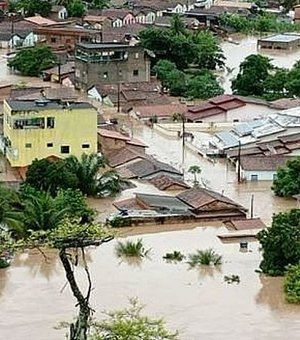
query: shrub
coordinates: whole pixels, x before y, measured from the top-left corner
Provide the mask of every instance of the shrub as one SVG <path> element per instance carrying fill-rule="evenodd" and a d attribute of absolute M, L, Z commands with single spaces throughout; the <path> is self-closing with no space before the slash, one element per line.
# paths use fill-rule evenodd
<path fill-rule="evenodd" d="M 205 265 L 209 266 L 212 265 L 216 266 L 222 264 L 222 256 L 218 254 L 212 249 L 209 249 L 205 250 L 197 250 L 196 253 L 188 255 L 189 261 L 188 259 L 188 264 L 192 267 L 194 267 L 198 265 Z"/>
<path fill-rule="evenodd" d="M 146 257 L 148 256 L 151 250 L 152 249 L 145 249 L 142 239 L 137 239 L 139 240 L 135 241 L 128 240 L 124 242 L 118 242 L 115 249 L 116 253 L 118 257 L 137 257 L 141 258 Z"/>
<path fill-rule="evenodd" d="M 290 303 L 300 303 L 300 264 L 296 264 L 298 265 L 292 265 L 287 267 L 287 270 L 285 275 L 284 284 L 284 290 L 286 298 L 286 300 Z"/>
<path fill-rule="evenodd" d="M 186 258 L 185 257 L 180 251 L 176 251 L 176 250 L 171 253 L 166 253 L 163 257 L 164 260 L 171 261 L 181 262 L 181 261 Z"/>

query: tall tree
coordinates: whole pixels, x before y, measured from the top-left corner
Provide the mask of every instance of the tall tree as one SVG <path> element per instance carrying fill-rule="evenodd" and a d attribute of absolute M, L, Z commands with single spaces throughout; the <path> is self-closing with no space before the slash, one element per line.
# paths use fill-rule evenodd
<path fill-rule="evenodd" d="M 216 78 L 211 72 L 207 71 L 202 71 L 204 72 L 199 72 L 196 76 L 188 78 L 186 89 L 186 96 L 190 98 L 197 98 L 206 99 L 214 97 L 220 95 L 224 93 L 224 89 L 221 87 Z"/>
<path fill-rule="evenodd" d="M 51 11 L 52 5 L 51 1 L 47 0 L 18 0 L 17 3 L 17 7 L 18 9 L 23 11 L 26 17 L 27 16 L 33 16 L 36 14 L 47 17 Z"/>
<path fill-rule="evenodd" d="M 18 71 L 25 76 L 39 76 L 42 70 L 55 66 L 57 62 L 57 59 L 49 47 L 45 46 L 36 46 L 31 48 L 19 50 L 13 59 L 9 60 L 8 65 L 9 67 L 13 68 Z"/>
<path fill-rule="evenodd" d="M 270 59 L 264 56 L 260 55 L 249 55 L 240 65 L 240 69 L 238 74 L 236 78 L 232 82 L 232 89 L 235 94 L 246 95 L 244 96 L 255 95 L 260 96 L 265 93 L 264 83 L 269 75 L 269 71 L 273 69 Z"/>
<path fill-rule="evenodd" d="M 68 13 L 70 17 L 76 17 L 81 18 L 84 14 L 86 9 L 84 3 L 81 1 L 83 0 L 74 0 L 70 2 L 67 7 Z"/>
<path fill-rule="evenodd" d="M 71 156 L 66 159 L 66 163 L 69 168 L 76 176 L 78 180 L 78 187 L 83 194 L 90 195 L 97 195 L 97 190 L 98 182 L 99 176 L 100 178 L 99 170 L 105 166 L 105 161 L 103 157 L 100 157 L 96 154 L 82 154 L 81 158 L 79 159 L 74 156 Z"/>
<path fill-rule="evenodd" d="M 261 270 L 266 274 L 275 276 L 278 275 L 283 275 L 288 265 L 299 264 L 300 260 L 300 209 L 293 209 L 286 213 L 280 213 L 273 216 L 272 226 L 261 231 L 258 235 L 258 239 L 261 245 L 262 251 L 263 259 L 260 265 Z"/>
<path fill-rule="evenodd" d="M 280 168 L 277 171 L 276 178 L 273 182 L 272 191 L 278 196 L 288 197 L 300 193 L 300 157 L 296 158 L 298 159 L 289 160 L 286 165 L 286 167 Z"/>

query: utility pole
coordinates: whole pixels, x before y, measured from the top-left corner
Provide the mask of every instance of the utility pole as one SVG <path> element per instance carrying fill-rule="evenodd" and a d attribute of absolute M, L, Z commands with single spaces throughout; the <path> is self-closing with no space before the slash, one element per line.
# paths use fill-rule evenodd
<path fill-rule="evenodd" d="M 237 159 L 238 163 L 238 183 L 241 183 L 241 167 L 240 163 L 241 155 L 241 143 L 239 140 L 238 144 L 239 142 L 238 147 L 238 161 Z"/>
<path fill-rule="evenodd" d="M 253 214 L 254 206 L 254 196 L 252 193 L 251 197 L 250 210 L 250 218 L 253 219 L 253 215 L 255 214 Z"/>
<path fill-rule="evenodd" d="M 182 124 L 182 166 L 184 166 L 185 156 L 185 117 L 184 113 L 181 114 Z"/>
<path fill-rule="evenodd" d="M 58 81 L 60 85 L 61 83 L 61 57 L 59 57 L 58 70 Z"/>
<path fill-rule="evenodd" d="M 116 64 L 117 70 L 117 80 L 118 78 L 117 85 L 117 112 L 120 113 L 120 74 L 119 65 L 118 63 Z"/>

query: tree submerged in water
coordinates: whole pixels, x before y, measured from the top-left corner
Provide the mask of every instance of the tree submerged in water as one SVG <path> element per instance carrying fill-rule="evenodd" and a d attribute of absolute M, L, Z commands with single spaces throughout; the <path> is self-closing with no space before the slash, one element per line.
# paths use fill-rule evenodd
<path fill-rule="evenodd" d="M 178 340 L 178 332 L 171 332 L 166 329 L 164 321 L 161 319 L 156 319 L 150 318 L 141 314 L 143 308 L 136 299 L 131 299 L 129 307 L 122 310 L 119 310 L 106 313 L 107 317 L 105 320 L 92 323 L 91 340 L 135 340 Z"/>
<path fill-rule="evenodd" d="M 137 239 L 139 240 L 135 241 L 128 240 L 124 242 L 119 241 L 116 246 L 115 248 L 116 254 L 118 257 L 130 257 L 141 258 L 148 257 L 150 254 L 151 249 L 145 249 L 142 239 Z"/>
<path fill-rule="evenodd" d="M 209 266 L 214 265 L 212 266 L 217 266 L 222 264 L 222 256 L 218 254 L 212 249 L 208 249 L 206 250 L 197 250 L 196 253 L 190 254 L 188 256 L 188 262 L 187 262 L 191 267 L 195 267 L 199 265 L 204 265 Z"/>

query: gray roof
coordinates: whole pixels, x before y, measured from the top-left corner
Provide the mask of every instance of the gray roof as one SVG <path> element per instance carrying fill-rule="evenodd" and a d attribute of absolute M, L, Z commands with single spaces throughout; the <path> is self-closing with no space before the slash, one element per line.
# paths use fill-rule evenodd
<path fill-rule="evenodd" d="M 296 34 L 277 34 L 279 35 L 275 35 L 260 39 L 259 41 L 266 42 L 281 42 L 286 43 L 298 40 L 300 40 L 300 36 Z"/>
<path fill-rule="evenodd" d="M 24 111 L 37 110 L 39 111 L 53 109 L 61 109 L 65 106 L 66 106 L 70 109 L 75 109 L 94 108 L 90 103 L 84 102 L 69 102 L 69 104 L 66 103 L 68 102 L 58 101 L 51 101 L 46 99 L 36 100 L 17 100 L 10 99 L 6 100 L 12 111 Z"/>
<path fill-rule="evenodd" d="M 166 209 L 170 211 L 183 211 L 188 212 L 190 208 L 188 205 L 178 199 L 178 198 L 171 196 L 156 195 L 150 194 L 136 194 L 136 198 L 142 201 L 147 205 L 154 208 Z"/>
<path fill-rule="evenodd" d="M 135 47 L 126 44 L 114 43 L 80 43 L 76 45 L 76 46 L 88 49 L 99 49 L 104 48 L 102 49 L 111 48 L 126 48 Z"/>
<path fill-rule="evenodd" d="M 147 158 L 149 159 L 144 159 L 129 165 L 125 167 L 137 177 L 141 178 L 160 172 L 160 171 L 172 173 L 177 175 L 181 175 L 181 173 L 176 169 L 170 165 L 166 163 L 161 162 L 157 160 L 152 157 Z"/>

